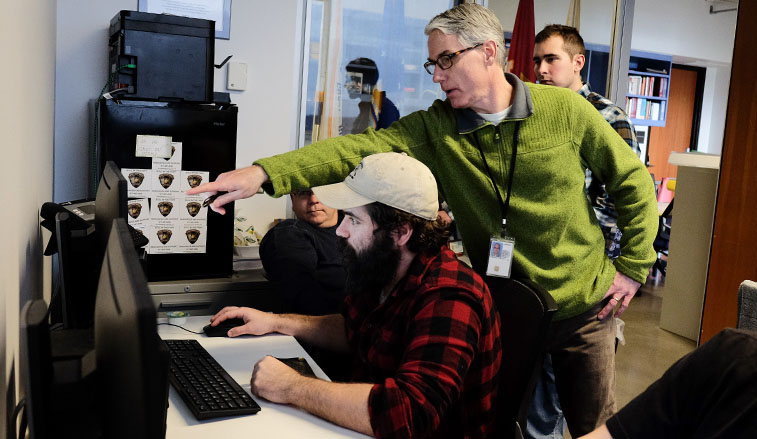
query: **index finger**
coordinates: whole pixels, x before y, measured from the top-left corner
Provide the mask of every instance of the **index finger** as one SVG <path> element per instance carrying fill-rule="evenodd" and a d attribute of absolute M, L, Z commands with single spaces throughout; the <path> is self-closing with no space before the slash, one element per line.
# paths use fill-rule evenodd
<path fill-rule="evenodd" d="M 185 192 L 186 195 L 194 195 L 207 192 L 208 193 L 215 193 L 222 190 L 225 190 L 222 183 L 219 183 L 217 180 L 212 182 L 204 183 L 196 187 L 192 188 Z"/>
<path fill-rule="evenodd" d="M 214 315 L 211 319 L 211 324 L 229 319 L 230 318 L 242 318 L 243 314 L 240 312 L 240 308 L 235 306 L 227 306 L 222 309 Z"/>
<path fill-rule="evenodd" d="M 628 308 L 633 297 L 629 295 L 624 297 L 623 300 L 615 314 L 615 317 L 620 317 L 625 311 Z"/>
<path fill-rule="evenodd" d="M 602 309 L 597 316 L 599 320 L 604 320 L 613 311 L 615 304 L 611 299 Z"/>

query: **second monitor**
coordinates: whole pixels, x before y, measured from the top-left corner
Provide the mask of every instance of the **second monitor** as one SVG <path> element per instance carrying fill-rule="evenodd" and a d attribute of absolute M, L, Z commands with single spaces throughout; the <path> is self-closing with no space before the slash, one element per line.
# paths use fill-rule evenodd
<path fill-rule="evenodd" d="M 168 378 L 169 356 L 166 346 L 156 332 L 156 313 L 150 298 L 146 279 L 125 220 L 120 217 L 112 222 L 99 276 L 94 314 L 94 350 L 87 353 L 81 362 L 79 371 L 71 371 L 71 360 L 55 355 L 70 344 L 82 341 L 71 337 L 65 337 L 67 330 L 50 331 L 46 306 L 43 301 L 31 301 L 25 305 L 21 316 L 20 375 L 24 377 L 25 413 L 31 437 L 41 439 L 49 437 L 106 438 L 137 438 L 160 439 L 165 438 L 168 397 Z M 70 335 L 84 335 L 82 331 L 72 331 Z"/>

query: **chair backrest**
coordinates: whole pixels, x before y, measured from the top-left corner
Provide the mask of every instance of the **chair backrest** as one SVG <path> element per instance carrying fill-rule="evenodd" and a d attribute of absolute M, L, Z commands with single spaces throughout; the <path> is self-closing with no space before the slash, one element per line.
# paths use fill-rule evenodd
<path fill-rule="evenodd" d="M 547 336 L 553 315 L 557 309 L 555 301 L 547 291 L 529 280 L 485 277 L 500 316 L 501 324 L 502 357 L 498 400 L 499 430 L 504 438 L 521 438 L 525 425 L 527 411 L 531 401 L 538 372 L 541 368 L 544 356 Z"/>
<path fill-rule="evenodd" d="M 670 177 L 664 177 L 661 181 L 657 191 L 657 202 L 670 202 L 673 198 L 673 191 L 669 188 L 668 183 L 671 179 Z"/>
<path fill-rule="evenodd" d="M 655 248 L 660 252 L 658 240 L 664 241 L 664 250 L 667 250 L 668 246 L 668 242 L 670 238 L 670 233 L 672 225 L 672 211 L 674 204 L 674 200 L 672 200 L 666 207 L 664 211 L 660 214 L 659 218 L 658 227 L 658 231 L 657 236 L 655 240 Z"/>
<path fill-rule="evenodd" d="M 757 331 L 757 282 L 746 280 L 739 285 L 738 296 L 738 313 L 737 328 L 742 329 L 748 329 L 753 331 Z"/>

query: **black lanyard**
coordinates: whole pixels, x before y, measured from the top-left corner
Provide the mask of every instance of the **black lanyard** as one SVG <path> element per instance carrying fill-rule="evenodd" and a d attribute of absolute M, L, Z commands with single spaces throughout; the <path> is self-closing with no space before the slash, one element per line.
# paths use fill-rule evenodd
<path fill-rule="evenodd" d="M 481 155 L 486 171 L 491 181 L 495 193 L 500 203 L 502 211 L 502 237 L 506 236 L 506 220 L 508 211 L 512 188 L 518 142 L 519 144 L 519 135 L 520 121 L 516 121 L 513 137 L 512 154 L 509 170 L 509 174 L 506 199 L 503 203 L 501 195 L 498 190 L 482 149 L 479 144 L 474 133 L 473 137 Z"/>

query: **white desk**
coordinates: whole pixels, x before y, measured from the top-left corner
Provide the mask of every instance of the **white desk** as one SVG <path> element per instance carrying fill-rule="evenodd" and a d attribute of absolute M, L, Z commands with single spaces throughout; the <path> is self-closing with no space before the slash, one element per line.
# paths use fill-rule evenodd
<path fill-rule="evenodd" d="M 254 415 L 220 418 L 202 421 L 197 420 L 171 385 L 170 387 L 166 439 L 197 439 L 286 438 L 365 438 L 362 434 L 343 428 L 291 406 L 272 403 L 257 396 L 252 396 L 261 407 L 261 411 Z M 281 357 L 305 357 L 318 377 L 328 379 L 325 374 L 293 337 L 281 335 L 253 336 L 244 336 L 232 339 L 223 337 L 210 338 L 204 335 L 195 335 L 173 326 L 158 325 L 158 334 L 165 339 L 196 339 L 246 391 L 250 392 L 250 378 L 254 364 L 266 355 Z M 209 323 L 209 316 L 190 317 L 182 326 L 193 331 L 201 331 L 203 326 Z M 166 322 L 161 317 L 158 322 Z"/>

